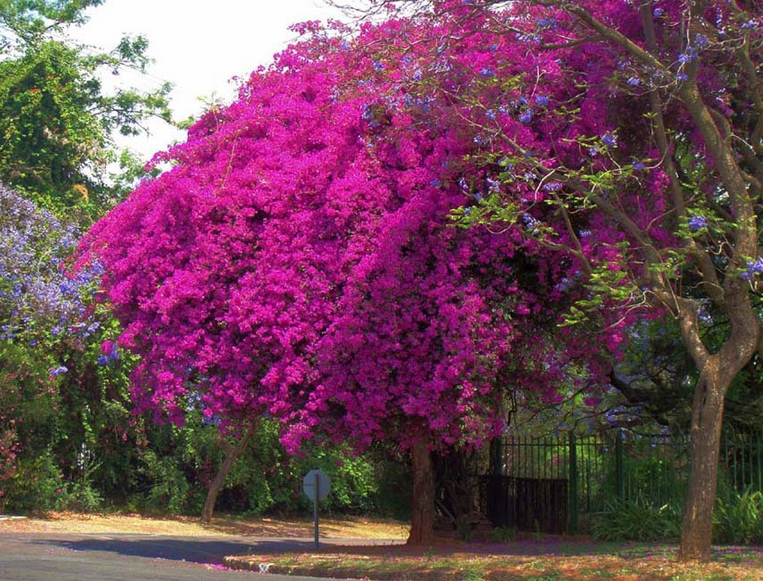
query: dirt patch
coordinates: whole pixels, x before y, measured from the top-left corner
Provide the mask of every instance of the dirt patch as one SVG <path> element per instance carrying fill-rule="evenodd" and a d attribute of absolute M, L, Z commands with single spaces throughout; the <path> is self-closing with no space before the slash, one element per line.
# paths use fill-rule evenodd
<path fill-rule="evenodd" d="M 137 515 L 48 513 L 42 516 L 18 520 L 0 520 L 0 532 L 70 533 L 89 534 L 124 533 L 187 536 L 257 536 L 307 538 L 313 535 L 313 521 L 306 517 L 284 518 L 252 517 L 247 518 L 224 516 L 217 517 L 209 524 L 203 524 L 195 517 L 166 517 L 160 518 Z M 321 520 L 321 536 L 328 538 L 402 539 L 407 538 L 408 524 L 397 521 L 364 517 L 326 517 Z"/>

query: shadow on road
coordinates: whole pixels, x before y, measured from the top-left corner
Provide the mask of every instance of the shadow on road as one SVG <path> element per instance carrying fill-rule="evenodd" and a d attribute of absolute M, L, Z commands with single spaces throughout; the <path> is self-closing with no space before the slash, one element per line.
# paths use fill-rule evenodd
<path fill-rule="evenodd" d="M 73 540 L 53 539 L 37 540 L 35 544 L 54 546 L 75 551 L 100 552 L 112 552 L 120 555 L 172 560 L 209 564 L 221 563 L 224 556 L 309 550 L 313 544 L 307 541 L 283 540 L 271 540 L 231 541 L 211 539 L 207 540 L 153 537 L 139 537 L 133 539 L 99 538 L 77 539 Z"/>

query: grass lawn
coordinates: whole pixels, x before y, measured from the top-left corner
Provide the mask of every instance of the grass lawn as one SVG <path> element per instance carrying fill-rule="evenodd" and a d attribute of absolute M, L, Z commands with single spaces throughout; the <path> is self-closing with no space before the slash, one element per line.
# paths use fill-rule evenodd
<path fill-rule="evenodd" d="M 155 517 L 133 514 L 84 514 L 51 512 L 21 520 L 0 520 L 0 532 L 74 533 L 85 534 L 125 533 L 187 536 L 240 536 L 313 538 L 313 522 L 311 516 L 269 517 L 249 517 L 217 515 L 210 524 L 202 524 L 197 517 Z M 408 524 L 388 519 L 368 517 L 341 517 L 321 516 L 321 537 L 340 539 L 345 538 L 390 539 L 405 540 L 408 532 Z"/>
<path fill-rule="evenodd" d="M 384 539 L 402 541 L 407 537 L 408 524 L 395 521 L 364 517 L 326 517 L 321 519 L 321 539 L 367 539 L 370 546 L 323 546 L 320 550 L 301 553 L 265 554 L 228 557 L 225 562 L 229 568 L 260 570 L 260 564 L 270 564 L 268 572 L 389 581 L 507 581 L 524 580 L 547 581 L 763 581 L 763 547 L 717 547 L 710 565 L 682 565 L 675 562 L 675 546 L 661 544 L 603 543 L 559 537 L 530 536 L 506 543 L 468 543 L 451 542 L 426 549 L 414 549 L 403 546 L 371 545 L 373 540 Z M 228 536 L 285 537 L 312 539 L 312 520 L 309 516 L 284 518 L 217 515 L 209 525 L 203 525 L 194 517 L 148 517 L 140 515 L 49 513 L 42 516 L 19 520 L 0 520 L 0 532 L 79 533 L 84 534 L 125 533 L 189 536 Z"/>
<path fill-rule="evenodd" d="M 428 549 L 414 549 L 399 546 L 339 547 L 328 546 L 313 552 L 228 557 L 225 562 L 229 568 L 259 570 L 263 562 L 270 573 L 378 580 L 423 581 L 510 581 L 519 580 L 550 581 L 652 581 L 750 581 L 763 580 L 763 547 L 717 547 L 712 563 L 701 565 L 686 565 L 675 562 L 675 546 L 626 543 L 600 543 L 549 538 L 529 538 L 506 543 L 439 546 Z"/>

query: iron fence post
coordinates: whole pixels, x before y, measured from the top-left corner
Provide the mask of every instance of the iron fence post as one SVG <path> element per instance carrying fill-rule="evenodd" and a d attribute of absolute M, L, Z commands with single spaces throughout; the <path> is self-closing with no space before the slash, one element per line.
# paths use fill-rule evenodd
<path fill-rule="evenodd" d="M 621 429 L 618 429 L 615 435 L 615 467 L 616 473 L 615 477 L 616 483 L 616 489 L 617 499 L 621 502 L 625 500 L 625 491 L 624 472 L 623 457 L 622 434 Z"/>
<path fill-rule="evenodd" d="M 578 477 L 577 456 L 575 435 L 570 432 L 569 437 L 569 518 L 568 533 L 572 535 L 577 534 L 578 528 L 579 507 L 578 504 Z"/>

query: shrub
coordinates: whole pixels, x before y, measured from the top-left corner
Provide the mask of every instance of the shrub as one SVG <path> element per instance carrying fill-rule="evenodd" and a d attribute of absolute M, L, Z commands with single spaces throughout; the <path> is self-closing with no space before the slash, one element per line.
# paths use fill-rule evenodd
<path fill-rule="evenodd" d="M 491 541 L 498 542 L 510 542 L 516 540 L 517 535 L 517 531 L 515 527 L 497 527 L 492 530 L 490 536 Z"/>
<path fill-rule="evenodd" d="M 275 510 L 280 511 L 309 510 L 312 504 L 302 492 L 302 483 L 305 474 L 312 468 L 320 468 L 330 477 L 332 491 L 322 504 L 322 510 L 337 511 L 371 512 L 377 510 L 378 483 L 374 473 L 374 463 L 366 456 L 352 455 L 346 447 L 334 445 L 305 444 L 302 456 L 289 456 L 279 441 L 279 426 L 276 422 L 263 421 L 250 444 L 246 453 L 240 460 L 228 479 L 228 494 L 221 495 L 220 508 L 238 508 L 226 505 L 226 500 L 232 499 L 232 490 L 242 488 L 247 492 L 236 497 L 245 497 L 249 512 L 256 514 Z"/>
<path fill-rule="evenodd" d="M 667 504 L 658 506 L 647 501 L 641 496 L 632 501 L 608 503 L 600 513 L 596 514 L 592 526 L 593 536 L 599 540 L 674 541 L 680 537 L 681 512 L 674 504 Z"/>
<path fill-rule="evenodd" d="M 64 494 L 65 490 L 60 471 L 51 456 L 47 453 L 35 458 L 19 458 L 17 470 L 6 488 L 6 505 L 8 510 L 16 512 L 45 511 L 55 508 L 60 497 Z"/>
<path fill-rule="evenodd" d="M 100 493 L 92 487 L 91 482 L 82 482 L 79 481 L 66 483 L 59 494 L 57 494 L 54 506 L 57 510 L 67 510 L 79 512 L 97 512 L 103 508 L 104 499 Z"/>
<path fill-rule="evenodd" d="M 151 483 L 150 488 L 144 498 L 144 508 L 150 511 L 166 511 L 173 514 L 185 513 L 188 509 L 190 485 L 176 458 L 169 456 L 159 458 L 153 451 L 147 451 L 143 457 L 144 464 L 142 471 Z"/>
<path fill-rule="evenodd" d="M 759 491 L 752 491 L 748 490 L 741 494 L 733 493 L 718 497 L 714 517 L 714 527 L 713 531 L 714 541 L 724 543 L 744 543 L 748 544 L 757 543 L 763 543 L 763 493 Z"/>

